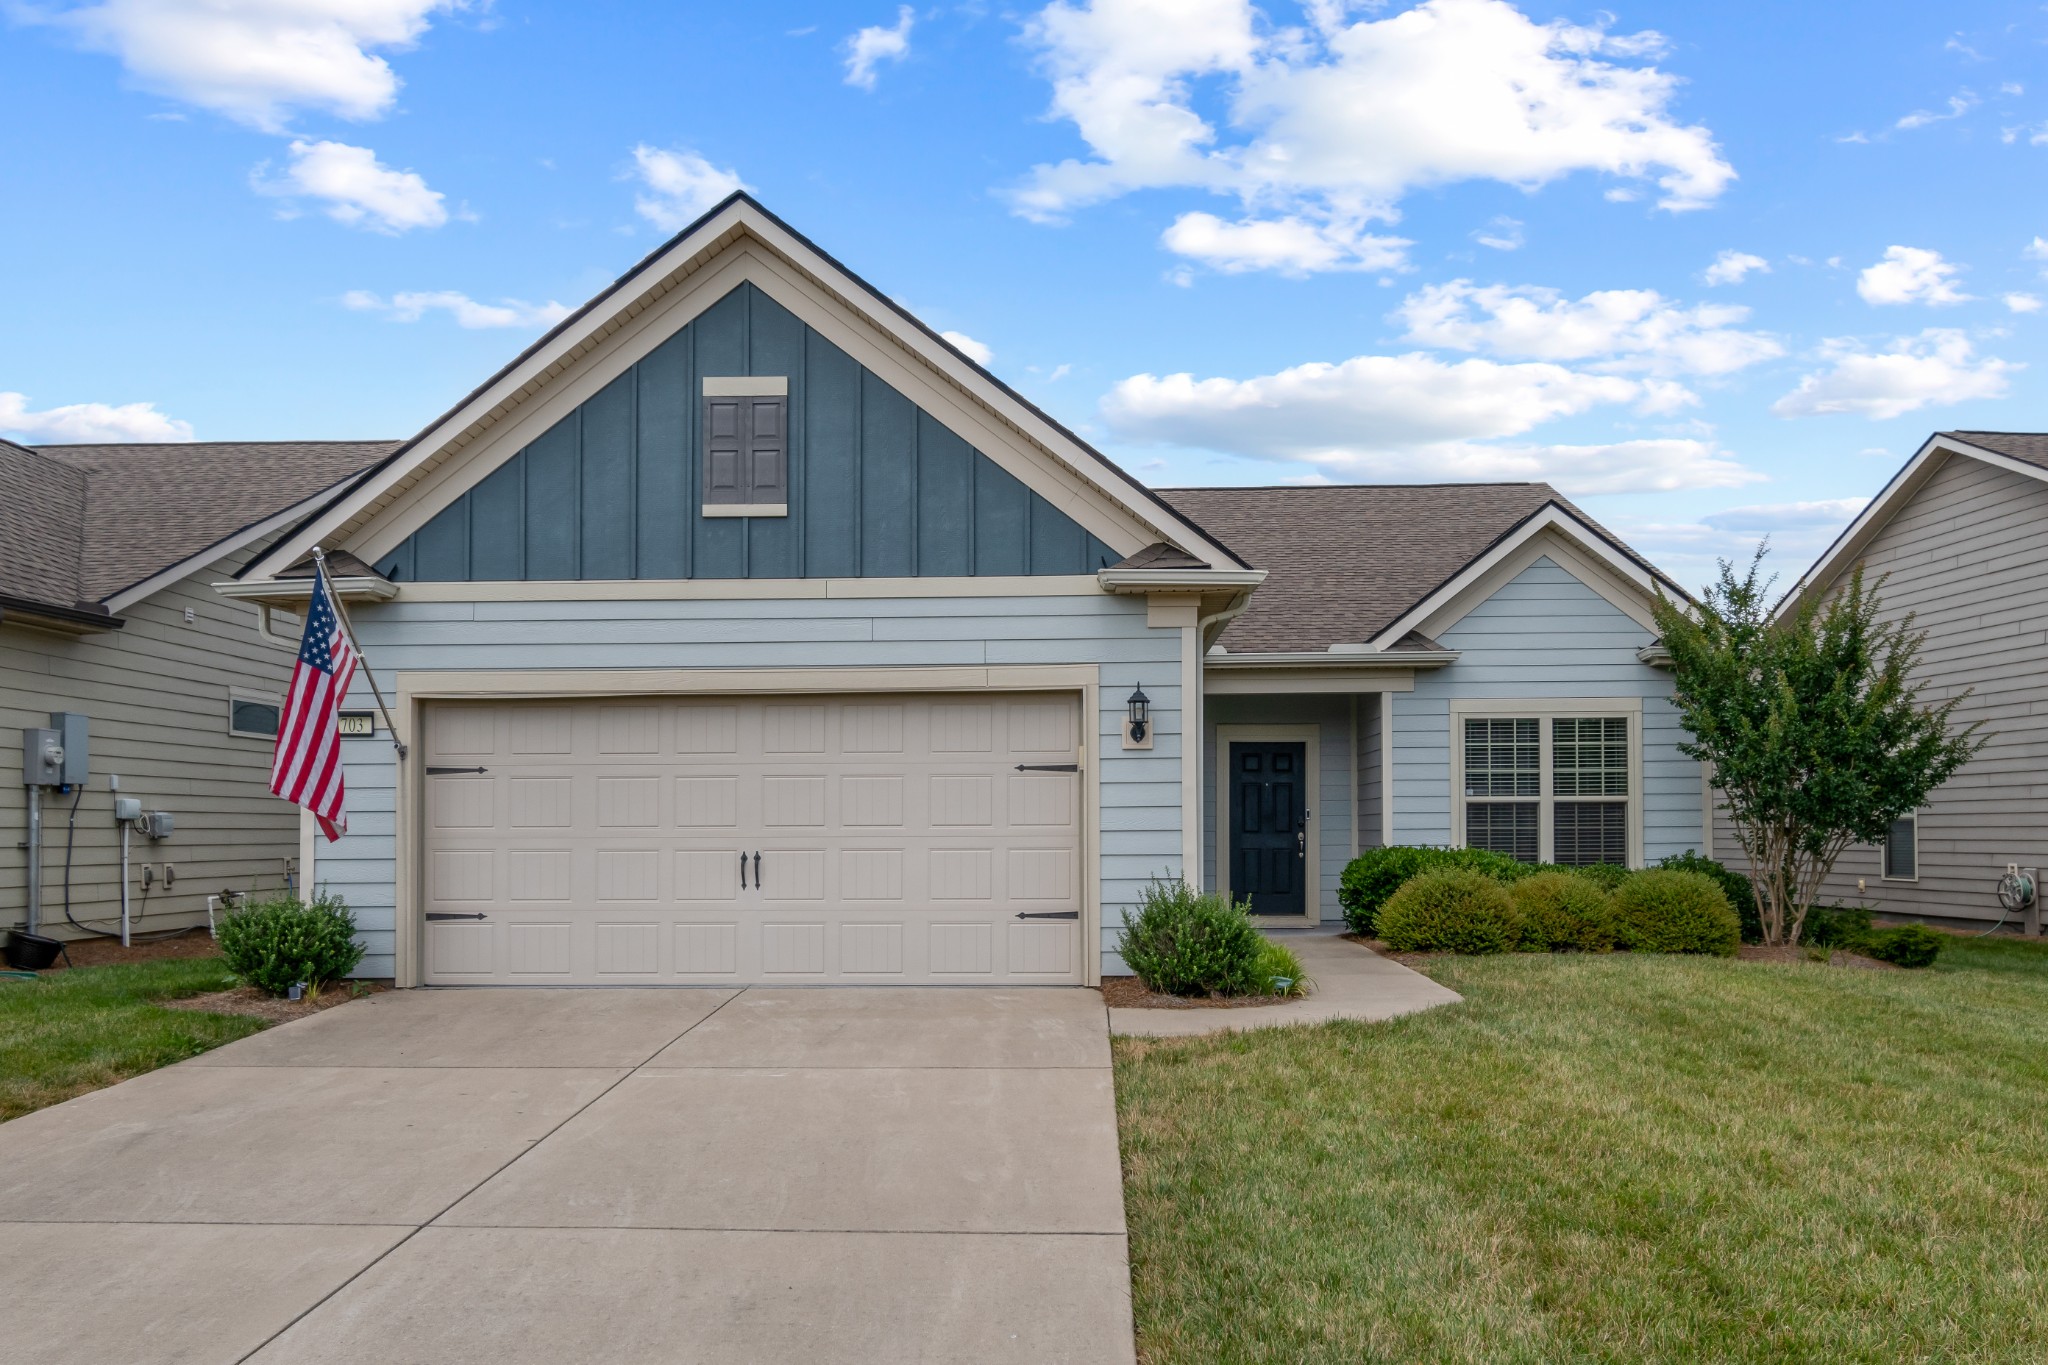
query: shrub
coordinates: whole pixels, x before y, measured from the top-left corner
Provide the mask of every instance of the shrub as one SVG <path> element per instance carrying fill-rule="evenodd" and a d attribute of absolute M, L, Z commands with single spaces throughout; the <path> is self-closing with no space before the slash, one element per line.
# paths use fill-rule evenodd
<path fill-rule="evenodd" d="M 1673 869 L 1645 870 L 1628 879 L 1613 896 L 1618 945 L 1638 951 L 1734 955 L 1740 942 L 1740 922 L 1719 885 L 1707 874 Z"/>
<path fill-rule="evenodd" d="M 1447 868 L 1465 868 L 1481 872 L 1505 882 L 1525 877 L 1533 868 L 1506 856 L 1482 850 L 1419 846 L 1391 846 L 1364 851 L 1346 866 L 1340 879 L 1339 900 L 1348 927 L 1355 933 L 1370 937 L 1377 932 L 1376 918 L 1381 908 L 1402 885 L 1421 872 Z"/>
<path fill-rule="evenodd" d="M 1802 941 L 1810 946 L 1856 950 L 1872 932 L 1872 912 L 1868 907 L 1835 905 L 1825 906 L 1816 904 L 1810 907 L 1802 929 Z"/>
<path fill-rule="evenodd" d="M 1197 893 L 1181 881 L 1153 881 L 1142 894 L 1136 918 L 1126 911 L 1117 950 L 1147 988 L 1174 995 L 1246 994 L 1258 989 L 1257 968 L 1265 942 L 1249 919 L 1247 906 L 1234 905 L 1215 893 Z"/>
<path fill-rule="evenodd" d="M 1513 951 L 1520 938 L 1514 906 L 1505 887 L 1496 879 L 1472 868 L 1444 867 L 1409 878 L 1386 902 L 1378 915 L 1378 934 L 1397 951 L 1446 951 L 1471 955 Z"/>
<path fill-rule="evenodd" d="M 1665 857 L 1657 865 L 1660 869 L 1696 872 L 1710 877 L 1719 885 L 1737 914 L 1742 943 L 1762 943 L 1762 930 L 1752 882 L 1748 877 L 1731 869 L 1717 860 L 1689 850 L 1684 854 Z"/>
<path fill-rule="evenodd" d="M 1943 935 L 1923 925 L 1907 924 L 1868 931 L 1856 948 L 1865 955 L 1908 968 L 1925 968 L 1935 961 L 1943 945 Z"/>
<path fill-rule="evenodd" d="M 1285 944 L 1268 939 L 1263 941 L 1253 971 L 1257 991 L 1262 994 L 1292 997 L 1304 995 L 1310 982 L 1297 955 Z"/>
<path fill-rule="evenodd" d="M 1543 870 L 1553 870 L 1577 876 L 1595 883 L 1606 891 L 1613 892 L 1634 873 L 1631 869 L 1619 865 L 1603 863 L 1574 866 L 1544 865 Z"/>
<path fill-rule="evenodd" d="M 244 980 L 275 996 L 284 996 L 292 985 L 304 982 L 312 991 L 346 976 L 362 960 L 363 948 L 355 940 L 356 928 L 351 912 L 340 898 L 323 890 L 310 905 L 289 894 L 254 903 L 224 916 L 217 925 L 217 937 L 228 967 Z"/>
<path fill-rule="evenodd" d="M 1577 950 L 1595 952 L 1611 952 L 1615 942 L 1614 914 L 1609 894 L 1593 879 L 1566 872 L 1541 872 L 1515 882 L 1508 889 L 1519 925 L 1521 947 L 1531 951 Z"/>

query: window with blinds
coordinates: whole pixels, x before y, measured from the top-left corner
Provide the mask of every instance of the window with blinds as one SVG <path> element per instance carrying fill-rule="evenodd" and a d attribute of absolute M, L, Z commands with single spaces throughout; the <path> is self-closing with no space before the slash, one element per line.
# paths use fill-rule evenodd
<path fill-rule="evenodd" d="M 1551 720 L 1552 762 L 1552 795 L 1557 798 L 1552 812 L 1553 862 L 1575 867 L 1603 863 L 1626 865 L 1628 856 L 1628 795 L 1630 790 L 1628 724 L 1626 717 L 1561 717 Z"/>
<path fill-rule="evenodd" d="M 1532 864 L 1540 858 L 1541 780 L 1542 762 L 1539 719 L 1531 717 L 1467 719 L 1464 734 L 1464 790 L 1466 798 L 1466 842 L 1469 847 L 1488 849 Z"/>
<path fill-rule="evenodd" d="M 1630 858 L 1631 722 L 1626 716 L 1541 716 L 1471 717 L 1463 720 L 1462 788 L 1465 844 L 1533 863 L 1545 860 L 1572 866 L 1606 863 L 1626 866 Z"/>

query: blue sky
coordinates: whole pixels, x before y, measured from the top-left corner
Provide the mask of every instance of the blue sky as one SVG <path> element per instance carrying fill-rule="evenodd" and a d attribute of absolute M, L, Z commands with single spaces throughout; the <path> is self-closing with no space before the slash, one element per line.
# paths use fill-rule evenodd
<path fill-rule="evenodd" d="M 5 327 L 0 327 L 0 432 L 22 440 L 407 436 L 735 183 L 933 325 L 971 339 L 997 373 L 1154 484 L 1548 478 L 1691 583 L 1769 530 L 1792 572 L 1937 428 L 2043 429 L 2048 357 L 2048 12 L 2035 3 L 1514 6 L 1498 0 L 1303 6 L 1219 0 L 1067 0 L 1047 6 L 468 4 L 415 0 L 49 0 L 0 8 Z"/>

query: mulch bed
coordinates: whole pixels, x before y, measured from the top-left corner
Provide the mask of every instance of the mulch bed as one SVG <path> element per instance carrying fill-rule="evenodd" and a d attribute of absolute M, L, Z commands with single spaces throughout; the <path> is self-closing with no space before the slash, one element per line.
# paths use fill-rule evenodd
<path fill-rule="evenodd" d="M 82 968 L 182 958 L 197 958 L 219 956 L 219 948 L 206 929 L 200 926 L 161 938 L 152 935 L 124 949 L 117 937 L 93 938 L 70 941 L 48 972 L 59 972 L 66 969 L 66 955 L 71 966 Z"/>
<path fill-rule="evenodd" d="M 276 1023 L 286 1022 L 347 1003 L 351 1000 L 393 989 L 388 983 L 380 981 L 357 981 L 352 984 L 329 986 L 317 997 L 294 1001 L 272 997 L 255 986 L 244 986 L 224 991 L 160 1002 L 164 1008 L 253 1017 Z"/>
<path fill-rule="evenodd" d="M 1183 1009 L 1258 1007 L 1286 1003 L 1285 998 L 1269 996 L 1220 996 L 1184 997 L 1152 992 L 1135 976 L 1103 977 L 1100 989 L 1106 1004 L 1113 1008 Z"/>

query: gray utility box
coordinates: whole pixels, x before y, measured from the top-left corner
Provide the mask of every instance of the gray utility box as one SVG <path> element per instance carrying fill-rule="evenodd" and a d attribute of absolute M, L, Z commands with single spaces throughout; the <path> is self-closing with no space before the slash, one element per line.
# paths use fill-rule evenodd
<path fill-rule="evenodd" d="M 82 786 L 87 782 L 89 771 L 89 751 L 88 718 L 84 713 L 57 712 L 50 715 L 51 727 L 59 732 L 63 756 L 58 786 Z"/>
<path fill-rule="evenodd" d="M 21 731 L 23 764 L 22 782 L 30 786 L 56 786 L 62 783 L 64 756 L 60 732 L 54 729 L 42 728 L 25 728 Z"/>

